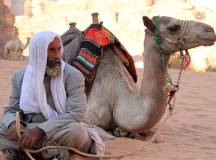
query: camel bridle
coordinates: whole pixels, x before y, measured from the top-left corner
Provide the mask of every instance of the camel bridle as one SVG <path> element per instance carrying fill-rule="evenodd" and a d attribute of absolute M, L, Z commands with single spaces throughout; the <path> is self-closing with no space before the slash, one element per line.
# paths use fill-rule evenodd
<path fill-rule="evenodd" d="M 158 51 L 159 49 L 160 54 L 160 58 L 162 67 L 165 72 L 167 79 L 167 83 L 169 83 L 172 88 L 168 96 L 167 105 L 169 105 L 169 109 L 171 113 L 172 112 L 174 108 L 175 104 L 175 94 L 179 89 L 180 82 L 183 69 L 185 69 L 183 66 L 185 56 L 189 55 L 189 53 L 187 49 L 185 49 L 185 55 L 183 52 L 183 46 L 188 38 L 186 35 L 188 34 L 191 28 L 191 22 L 189 21 L 181 21 L 181 26 L 179 34 L 177 40 L 175 41 L 169 39 L 169 42 L 178 46 L 180 53 L 180 57 L 181 61 L 179 69 L 179 72 L 176 84 L 174 84 L 169 74 L 165 65 L 165 57 L 167 56 L 167 52 L 162 48 L 161 47 L 162 37 L 161 39 L 159 28 L 159 16 L 156 16 L 155 18 L 156 30 L 156 37 L 155 41 Z M 171 104 L 171 100 L 174 98 L 173 104 Z"/>
<path fill-rule="evenodd" d="M 183 21 L 182 19 L 181 24 L 180 31 L 178 35 L 178 39 L 177 37 L 176 41 L 171 40 L 167 38 L 163 38 L 166 39 L 170 42 L 168 43 L 176 44 L 178 46 L 180 53 L 183 49 L 182 48 L 185 43 L 185 42 L 188 38 L 187 35 L 191 29 L 191 22 L 189 21 Z M 162 49 L 161 46 L 162 38 L 160 34 L 159 27 L 159 16 L 156 16 L 155 19 L 156 30 L 155 37 L 156 35 L 156 40 L 155 40 L 157 48 L 164 52 L 166 52 L 166 50 Z"/>

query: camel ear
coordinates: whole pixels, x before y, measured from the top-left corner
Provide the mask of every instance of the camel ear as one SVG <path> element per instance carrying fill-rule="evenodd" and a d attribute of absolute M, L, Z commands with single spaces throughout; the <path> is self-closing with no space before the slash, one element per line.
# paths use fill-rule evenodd
<path fill-rule="evenodd" d="M 145 26 L 146 26 L 148 30 L 154 33 L 156 29 L 156 27 L 153 22 L 149 17 L 145 16 L 141 17 L 143 18 L 143 22 Z"/>

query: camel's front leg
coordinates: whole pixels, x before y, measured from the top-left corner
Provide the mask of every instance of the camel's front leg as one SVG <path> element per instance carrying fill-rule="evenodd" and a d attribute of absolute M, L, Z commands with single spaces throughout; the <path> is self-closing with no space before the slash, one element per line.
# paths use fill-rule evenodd
<path fill-rule="evenodd" d="M 119 137 L 126 137 L 133 138 L 137 135 L 136 134 L 125 130 L 119 127 L 117 127 L 112 130 L 114 131 L 112 131 L 114 136 Z"/>
<path fill-rule="evenodd" d="M 95 128 L 100 136 L 103 140 L 110 140 L 116 138 L 114 135 L 113 137 L 113 135 L 102 128 L 96 125 L 90 125 Z"/>

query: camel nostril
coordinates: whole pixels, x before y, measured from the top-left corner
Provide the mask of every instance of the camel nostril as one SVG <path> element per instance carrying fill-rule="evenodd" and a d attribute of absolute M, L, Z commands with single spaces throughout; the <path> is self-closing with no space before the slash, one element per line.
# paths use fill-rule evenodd
<path fill-rule="evenodd" d="M 214 32 L 214 28 L 210 26 L 206 26 L 208 27 L 205 27 L 205 31 L 208 32 Z"/>

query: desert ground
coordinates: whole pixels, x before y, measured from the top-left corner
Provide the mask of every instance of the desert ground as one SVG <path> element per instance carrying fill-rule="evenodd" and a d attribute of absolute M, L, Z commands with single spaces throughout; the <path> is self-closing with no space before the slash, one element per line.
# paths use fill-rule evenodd
<path fill-rule="evenodd" d="M 128 160 L 216 160 L 216 92 L 216 72 L 200 72 L 184 71 L 182 77 L 180 89 L 176 96 L 176 105 L 172 117 L 167 122 L 160 133 L 162 136 L 164 141 L 160 143 L 152 143 L 144 147 L 138 152 L 137 152 L 132 155 L 115 159 Z M 21 62 L 0 60 L 0 112 L 2 116 L 4 106 L 7 105 L 11 87 L 11 78 L 15 70 L 22 68 L 28 63 L 26 62 Z M 147 143 L 147 140 L 143 140 L 124 138 L 117 138 L 117 139 L 104 142 L 106 145 L 106 154 L 117 154 L 130 152 Z M 169 70 L 174 82 L 178 74 L 178 70 Z M 142 75 L 142 69 L 138 69 L 138 73 L 141 80 Z M 155 126 L 156 129 L 159 126 Z M 3 159 L 1 155 L 1 160 Z"/>

